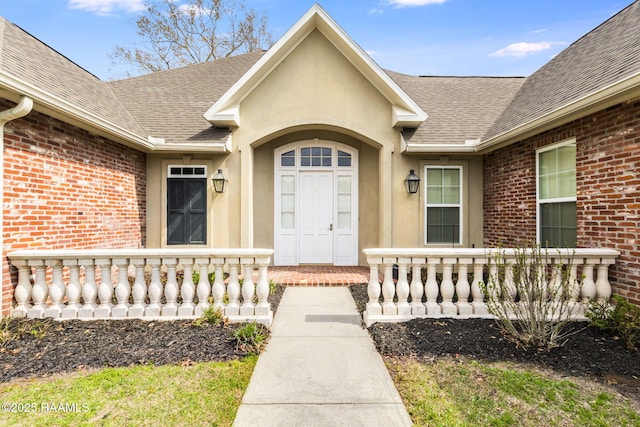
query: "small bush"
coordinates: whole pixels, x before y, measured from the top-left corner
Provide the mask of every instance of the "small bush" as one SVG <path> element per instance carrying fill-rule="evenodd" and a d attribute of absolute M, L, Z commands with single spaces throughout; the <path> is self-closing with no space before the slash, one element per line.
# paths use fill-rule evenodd
<path fill-rule="evenodd" d="M 225 320 L 223 311 L 218 308 L 214 308 L 211 304 L 207 309 L 204 310 L 200 317 L 194 320 L 194 325 L 201 327 L 203 327 L 207 324 L 218 326 L 222 325 Z"/>
<path fill-rule="evenodd" d="M 606 302 L 592 301 L 587 310 L 586 315 L 591 320 L 591 325 L 604 330 L 608 330 L 620 336 L 625 343 L 628 349 L 635 350 L 640 343 L 640 308 L 632 304 L 623 297 L 617 295 L 613 297 L 614 305 L 612 306 Z"/>
<path fill-rule="evenodd" d="M 489 267 L 494 273 L 489 275 L 484 290 L 489 312 L 494 315 L 503 332 L 518 345 L 524 347 L 533 347 L 546 350 L 563 345 L 571 334 L 575 333 L 568 324 L 577 308 L 576 304 L 571 303 L 571 297 L 577 285 L 575 277 L 571 277 L 572 256 L 561 255 L 565 260 L 564 265 L 554 264 L 554 254 L 549 253 L 553 249 L 544 249 L 537 245 L 530 245 L 529 247 L 515 248 L 513 253 L 508 256 L 504 250 L 499 250 L 497 254 L 489 259 Z"/>
<path fill-rule="evenodd" d="M 263 325 L 253 322 L 251 323 L 246 323 L 237 328 L 234 333 L 234 337 L 236 342 L 236 349 L 252 354 L 259 355 L 266 345 L 268 337 L 268 331 Z"/>

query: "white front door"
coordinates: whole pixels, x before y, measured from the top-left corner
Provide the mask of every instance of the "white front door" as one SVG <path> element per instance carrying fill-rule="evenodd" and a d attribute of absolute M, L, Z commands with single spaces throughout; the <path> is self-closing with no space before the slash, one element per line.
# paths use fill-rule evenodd
<path fill-rule="evenodd" d="M 277 148 L 274 153 L 274 265 L 316 264 L 357 265 L 358 259 L 358 226 L 357 149 L 336 142 L 313 140 L 293 143 Z"/>
<path fill-rule="evenodd" d="M 299 207 L 300 229 L 299 233 L 300 243 L 299 263 L 333 263 L 333 172 L 314 172 L 300 172 L 300 198 Z"/>

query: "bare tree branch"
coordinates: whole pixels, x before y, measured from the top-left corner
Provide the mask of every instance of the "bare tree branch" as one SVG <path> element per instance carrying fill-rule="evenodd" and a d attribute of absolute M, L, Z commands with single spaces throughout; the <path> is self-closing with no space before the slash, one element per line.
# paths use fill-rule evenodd
<path fill-rule="evenodd" d="M 135 22 L 140 40 L 139 46 L 131 48 L 117 45 L 111 54 L 112 65 L 121 63 L 134 65 L 140 73 L 156 72 L 195 63 L 205 62 L 221 58 L 268 48 L 273 44 L 272 36 L 268 28 L 267 17 L 252 9 L 247 9 L 243 0 L 148 0 L 145 4 L 145 9 Z"/>

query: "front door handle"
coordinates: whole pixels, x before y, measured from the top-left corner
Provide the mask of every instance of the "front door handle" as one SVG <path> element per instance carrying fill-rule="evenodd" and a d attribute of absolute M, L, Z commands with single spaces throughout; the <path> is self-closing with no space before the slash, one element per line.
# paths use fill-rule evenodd
<path fill-rule="evenodd" d="M 330 224 L 329 229 L 329 231 L 332 231 L 333 229 L 333 224 Z"/>

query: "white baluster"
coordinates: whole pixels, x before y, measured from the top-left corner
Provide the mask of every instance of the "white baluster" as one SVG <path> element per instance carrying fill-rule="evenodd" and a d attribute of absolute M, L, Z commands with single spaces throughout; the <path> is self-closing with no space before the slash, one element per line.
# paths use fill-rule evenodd
<path fill-rule="evenodd" d="M 243 301 L 240 310 L 240 316 L 254 316 L 255 312 L 255 306 L 253 300 L 255 293 L 255 285 L 252 279 L 254 258 L 242 258 L 241 263 L 244 267 L 244 278 L 242 286 L 242 291 Z"/>
<path fill-rule="evenodd" d="M 255 308 L 255 316 L 268 316 L 272 315 L 270 304 L 268 300 L 270 290 L 268 278 L 268 267 L 269 259 L 262 259 L 256 258 L 259 267 L 258 282 L 256 286 L 256 291 L 258 302 Z"/>
<path fill-rule="evenodd" d="M 95 265 L 93 259 L 81 259 L 79 262 L 84 269 L 84 283 L 82 287 L 82 294 L 83 304 L 78 313 L 78 318 L 90 318 L 94 317 L 96 307 L 96 302 L 98 291 L 95 276 Z"/>
<path fill-rule="evenodd" d="M 600 260 L 586 259 L 583 268 L 583 279 L 581 288 L 582 300 L 583 305 L 586 306 L 588 305 L 590 301 L 595 300 L 597 289 L 595 283 L 593 279 L 593 274 L 594 264 Z"/>
<path fill-rule="evenodd" d="M 146 262 L 144 258 L 132 258 L 130 261 L 135 269 L 135 274 L 134 283 L 132 289 L 133 305 L 128 310 L 128 316 L 131 317 L 140 318 L 144 317 L 146 306 L 145 300 L 147 295 L 147 285 L 145 282 L 145 268 Z"/>
<path fill-rule="evenodd" d="M 101 278 L 100 283 L 98 286 L 98 295 L 100 302 L 99 306 L 94 310 L 94 316 L 102 318 L 110 317 L 113 304 L 111 302 L 114 290 L 111 275 L 111 259 L 97 259 L 96 264 L 100 267 L 101 273 Z"/>
<path fill-rule="evenodd" d="M 68 260 L 67 265 L 69 269 L 69 280 L 66 291 L 67 301 L 67 305 L 62 309 L 61 317 L 66 319 L 75 318 L 77 317 L 79 309 L 81 308 L 80 301 L 82 290 L 79 277 L 79 268 L 80 268 L 78 260 Z"/>
<path fill-rule="evenodd" d="M 490 303 L 492 302 L 495 303 L 501 296 L 500 294 L 499 283 L 498 266 L 496 262 L 491 262 L 489 265 L 489 273 L 487 283 L 486 285 L 487 297 Z"/>
<path fill-rule="evenodd" d="M 426 312 L 428 316 L 439 315 L 441 314 L 441 308 L 437 301 L 439 293 L 439 288 L 436 277 L 436 273 L 437 265 L 440 264 L 440 258 L 427 258 L 427 279 L 425 285 L 425 292 L 427 300 L 425 304 L 426 308 Z"/>
<path fill-rule="evenodd" d="M 412 302 L 411 303 L 411 309 L 412 315 L 426 315 L 426 307 L 422 302 L 422 298 L 424 294 L 424 285 L 421 280 L 421 266 L 425 263 L 425 259 L 413 258 L 412 261 L 412 280 L 410 286 Z"/>
<path fill-rule="evenodd" d="M 225 305 L 224 302 L 225 289 L 223 268 L 224 262 L 224 258 L 213 258 L 212 261 L 213 262 L 215 271 L 214 276 L 214 281 L 212 287 L 212 293 L 214 309 L 224 312 Z"/>
<path fill-rule="evenodd" d="M 227 293 L 229 301 L 225 310 L 226 316 L 238 316 L 239 312 L 239 305 L 240 287 L 238 279 L 238 270 L 239 258 L 231 258 L 226 260 L 229 265 L 229 281 L 227 287 Z"/>
<path fill-rule="evenodd" d="M 194 312 L 193 298 L 195 293 L 195 287 L 193 283 L 193 259 L 189 258 L 181 258 L 180 263 L 183 267 L 183 282 L 181 286 L 181 291 L 182 303 L 178 310 L 178 315 L 181 316 L 189 317 L 193 316 Z"/>
<path fill-rule="evenodd" d="M 411 258 L 398 258 L 398 280 L 396 286 L 396 291 L 398 299 L 397 305 L 398 315 L 405 316 L 411 316 L 411 307 L 408 302 L 408 298 L 410 291 L 409 283 L 407 279 L 407 265 L 411 262 Z"/>
<path fill-rule="evenodd" d="M 484 266 L 487 260 L 483 258 L 474 258 L 473 274 L 473 278 L 471 286 L 472 302 L 473 313 L 478 316 L 484 316 L 488 315 L 487 305 L 484 301 L 484 280 L 483 276 L 484 272 Z"/>
<path fill-rule="evenodd" d="M 584 307 L 577 301 L 580 296 L 580 285 L 577 279 L 577 265 L 575 265 L 575 261 L 571 261 L 569 276 L 568 280 L 568 284 L 570 292 L 570 296 L 568 306 L 568 313 L 572 316 L 584 316 Z"/>
<path fill-rule="evenodd" d="M 608 279 L 608 273 L 609 265 L 614 263 L 615 260 L 602 259 L 601 263 L 597 266 L 597 279 L 595 283 L 596 287 L 596 296 L 598 300 L 603 303 L 607 302 L 610 300 L 612 292 L 610 283 Z"/>
<path fill-rule="evenodd" d="M 199 276 L 200 275 L 198 284 L 196 289 L 198 297 L 198 304 L 195 309 L 195 315 L 198 316 L 202 314 L 209 306 L 209 302 L 208 300 L 211 293 L 211 285 L 209 282 L 208 276 L 209 258 L 199 258 L 194 261 L 200 266 Z"/>
<path fill-rule="evenodd" d="M 17 305 L 12 309 L 12 316 L 17 317 L 24 317 L 27 315 L 27 311 L 31 308 L 32 288 L 31 281 L 31 268 L 26 260 L 21 260 L 17 261 L 12 261 L 12 265 L 18 268 L 18 282 L 14 294 Z"/>
<path fill-rule="evenodd" d="M 64 281 L 63 280 L 63 260 L 55 260 L 51 262 L 52 272 L 52 282 L 49 291 L 49 295 L 51 303 L 45 311 L 45 317 L 60 318 L 64 306 L 63 302 L 66 290 Z"/>
<path fill-rule="evenodd" d="M 397 315 L 397 307 L 394 302 L 395 290 L 395 286 L 393 282 L 393 262 L 396 260 L 393 258 L 387 258 L 383 259 L 384 264 L 384 277 L 382 286 L 382 290 L 383 300 L 382 309 L 383 315 Z"/>
<path fill-rule="evenodd" d="M 126 317 L 130 306 L 129 301 L 129 297 L 131 293 L 131 287 L 128 281 L 128 259 L 118 258 L 112 260 L 113 264 L 117 266 L 118 272 L 118 278 L 115 289 L 115 293 L 117 304 L 112 310 L 112 317 L 117 318 L 122 318 Z"/>
<path fill-rule="evenodd" d="M 162 307 L 161 314 L 164 317 L 176 317 L 178 310 L 177 300 L 178 292 L 178 287 L 176 274 L 177 258 L 166 258 L 161 261 L 167 268 L 167 281 L 165 285 L 164 291 L 166 302 Z"/>
<path fill-rule="evenodd" d="M 382 307 L 379 301 L 381 293 L 381 288 L 379 278 L 378 266 L 382 260 L 377 258 L 368 258 L 367 262 L 368 262 L 370 270 L 370 276 L 367 288 L 368 300 L 366 306 L 367 316 L 372 315 L 376 316 L 382 314 Z"/>
<path fill-rule="evenodd" d="M 471 288 L 468 279 L 468 266 L 473 263 L 473 260 L 469 258 L 462 258 L 458 260 L 458 278 L 455 287 L 457 298 L 456 306 L 458 315 L 463 316 L 471 316 L 473 312 L 471 305 L 469 303 L 469 297 Z"/>
<path fill-rule="evenodd" d="M 27 316 L 30 318 L 43 318 L 46 307 L 45 304 L 48 294 L 49 289 L 46 280 L 46 266 L 44 260 L 33 260 L 28 263 L 35 268 L 35 281 L 32 290 L 32 295 L 33 305 L 27 312 Z"/>
<path fill-rule="evenodd" d="M 149 304 L 145 309 L 144 316 L 150 318 L 160 316 L 161 306 L 161 300 L 163 292 L 160 273 L 161 265 L 161 259 L 157 258 L 150 259 L 147 259 L 147 264 L 151 266 L 151 278 L 148 290 Z"/>
<path fill-rule="evenodd" d="M 455 294 L 455 289 L 452 278 L 453 269 L 453 265 L 457 262 L 457 258 L 443 258 L 443 279 L 440 287 L 440 291 L 442 298 L 441 309 L 443 315 L 454 316 L 457 314 L 457 309 L 453 302 L 453 298 Z"/>

